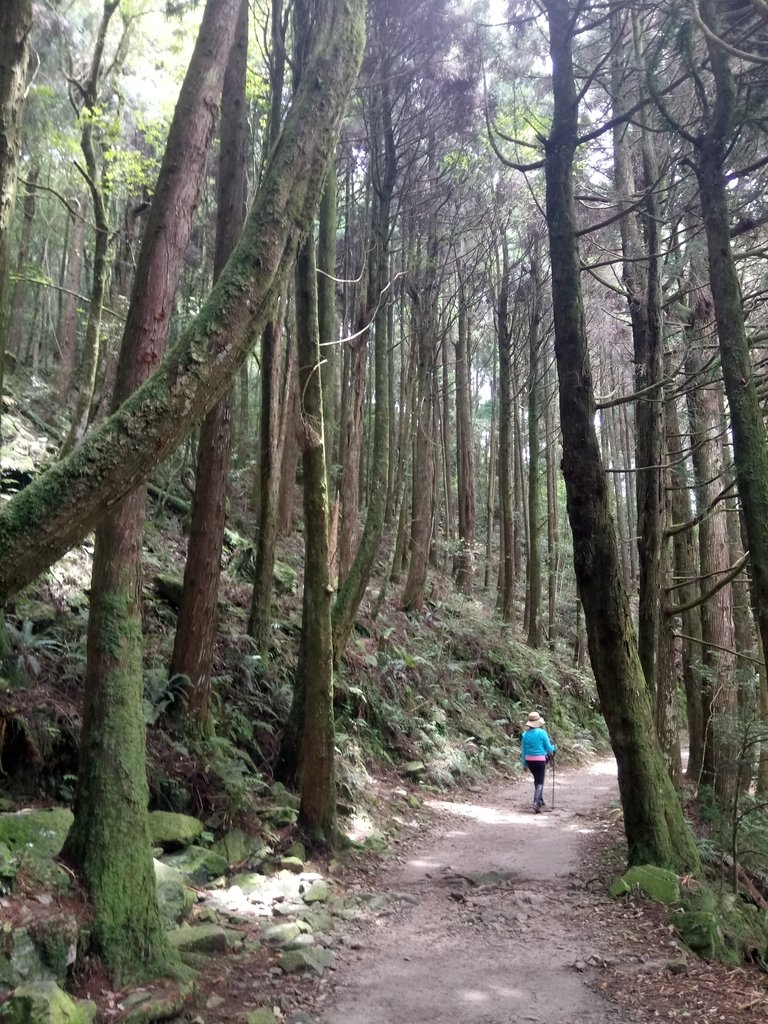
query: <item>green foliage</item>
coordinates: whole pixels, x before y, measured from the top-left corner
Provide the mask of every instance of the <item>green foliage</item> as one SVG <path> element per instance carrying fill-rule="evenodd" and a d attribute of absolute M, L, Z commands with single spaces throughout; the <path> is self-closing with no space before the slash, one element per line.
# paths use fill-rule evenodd
<path fill-rule="evenodd" d="M 163 714 L 171 708 L 182 704 L 185 693 L 192 686 L 190 678 L 182 674 L 178 674 L 168 677 L 167 671 L 164 667 L 154 666 L 144 670 L 143 677 L 143 700 L 142 704 L 145 723 L 149 725 L 155 725 Z"/>

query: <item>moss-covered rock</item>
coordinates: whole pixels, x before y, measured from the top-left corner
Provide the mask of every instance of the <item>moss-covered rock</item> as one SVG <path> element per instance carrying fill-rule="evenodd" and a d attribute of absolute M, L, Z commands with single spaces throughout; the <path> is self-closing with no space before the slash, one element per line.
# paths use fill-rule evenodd
<path fill-rule="evenodd" d="M 245 1016 L 246 1024 L 277 1024 L 277 1019 L 271 1009 L 267 1007 L 261 1007 L 256 1010 L 249 1013 Z"/>
<path fill-rule="evenodd" d="M 53 971 L 44 964 L 37 946 L 27 928 L 15 928 L 9 923 L 4 923 L 0 929 L 0 987 L 12 988 L 23 983 L 54 979 Z"/>
<path fill-rule="evenodd" d="M 228 946 L 228 940 L 226 931 L 218 925 L 208 924 L 200 925 L 185 925 L 168 933 L 168 938 L 172 947 L 182 952 L 186 951 L 196 953 L 221 953 L 226 951 Z"/>
<path fill-rule="evenodd" d="M 193 884 L 204 885 L 210 880 L 226 874 L 229 866 L 227 860 L 211 849 L 192 845 L 183 850 L 169 855 L 165 858 L 164 863 L 178 871 Z"/>
<path fill-rule="evenodd" d="M 18 861 L 12 853 L 9 846 L 4 842 L 0 842 L 0 894 L 10 891 L 13 887 L 18 871 Z"/>
<path fill-rule="evenodd" d="M 68 808 L 53 807 L 48 809 L 23 810 L 18 812 L 0 814 L 0 842 L 5 844 L 18 861 L 27 856 L 52 859 L 60 853 L 66 837 L 74 819 L 72 813 Z"/>
<path fill-rule="evenodd" d="M 225 834 L 212 845 L 211 849 L 222 857 L 230 865 L 240 865 L 246 863 L 256 863 L 268 856 L 271 851 L 259 838 L 251 836 L 239 829 L 235 829 Z"/>
<path fill-rule="evenodd" d="M 298 587 L 298 574 L 289 564 L 276 560 L 274 564 L 273 576 L 275 588 L 277 594 L 295 594 Z"/>
<path fill-rule="evenodd" d="M 204 831 L 204 824 L 196 818 L 188 815 L 171 812 L 155 810 L 149 814 L 149 824 L 151 843 L 153 847 L 158 846 L 167 851 L 183 849 L 194 843 Z"/>
<path fill-rule="evenodd" d="M 647 898 L 665 905 L 673 905 L 680 902 L 681 894 L 678 876 L 672 871 L 652 865 L 636 865 L 629 869 L 618 882 L 611 887 L 611 895 L 617 896 L 638 888 Z"/>
<path fill-rule="evenodd" d="M 20 986 L 13 992 L 9 999 L 0 1009 L 0 1019 L 6 1024 L 90 1024 L 96 1016 L 96 1006 L 89 1001 L 83 1000 L 74 1001 L 52 981 L 39 981 Z"/>
<path fill-rule="evenodd" d="M 709 958 L 714 956 L 722 938 L 719 930 L 717 916 L 709 911 L 686 911 L 672 915 L 671 923 L 684 943 L 691 949 L 703 956 Z"/>
<path fill-rule="evenodd" d="M 195 903 L 196 899 L 194 892 L 188 888 L 185 882 L 185 876 L 175 868 L 158 860 L 154 860 L 154 865 L 158 905 L 162 922 L 166 929 L 172 928 L 181 921 Z"/>
<path fill-rule="evenodd" d="M 327 968 L 334 965 L 334 957 L 332 952 L 320 947 L 297 949 L 286 951 L 278 960 L 278 966 L 286 973 L 311 973 L 320 974 Z"/>
<path fill-rule="evenodd" d="M 329 888 L 327 882 L 323 879 L 314 879 L 302 894 L 303 901 L 308 904 L 324 902 L 328 900 L 329 896 Z"/>

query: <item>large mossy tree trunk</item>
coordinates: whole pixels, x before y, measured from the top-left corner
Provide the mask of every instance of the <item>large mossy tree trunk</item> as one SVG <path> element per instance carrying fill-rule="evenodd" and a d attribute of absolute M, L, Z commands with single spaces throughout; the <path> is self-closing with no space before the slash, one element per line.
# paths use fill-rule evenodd
<path fill-rule="evenodd" d="M 550 0 L 545 4 L 549 23 L 554 107 L 551 131 L 545 147 L 546 213 L 549 234 L 556 352 L 563 447 L 562 463 L 573 542 L 575 572 L 586 621 L 591 662 L 616 761 L 630 863 L 652 863 L 680 870 L 698 870 L 700 860 L 655 736 L 651 703 L 638 653 L 627 592 L 623 585 L 615 535 L 609 512 L 607 487 L 595 427 L 595 406 L 580 278 L 581 269 L 576 231 L 573 191 L 573 166 L 577 146 L 578 100 L 573 63 L 573 43 L 577 17 L 569 0 Z"/>
<path fill-rule="evenodd" d="M 0 516 L 0 600 L 4 600 L 34 578 L 70 548 L 171 454 L 217 401 L 231 388 L 236 374 L 249 355 L 253 336 L 262 330 L 294 264 L 298 244 L 312 222 L 349 94 L 360 66 L 363 36 L 363 0 L 318 0 L 308 68 L 285 119 L 281 135 L 270 154 L 240 242 L 208 299 L 155 374 L 104 423 L 92 431 L 76 451 L 44 473 L 6 505 Z"/>
<path fill-rule="evenodd" d="M 217 624 L 217 606 L 226 515 L 226 499 L 232 431 L 233 394 L 231 390 L 207 415 L 201 426 L 184 583 L 170 670 L 172 674 L 186 675 L 192 683 L 186 697 L 187 719 L 195 732 L 205 736 L 212 731 L 210 695 L 213 648 Z M 246 205 L 247 112 L 246 87 L 248 39 L 248 1 L 240 0 L 237 26 L 223 83 L 217 199 L 217 220 L 213 277 L 217 280 L 235 246 L 245 219 Z"/>
<path fill-rule="evenodd" d="M 65 855 L 78 866 L 94 905 L 94 938 L 107 967 L 117 979 L 160 972 L 174 961 L 157 908 L 148 826 L 145 725 L 143 716 L 142 547 L 146 493 L 142 486 L 125 497 L 97 527 L 90 601 L 83 718 L 74 823 L 66 842 Z M 204 178 L 207 153 L 216 123 L 223 78 L 232 44 L 238 0 L 208 0 L 198 37 L 173 118 L 140 253 L 120 354 L 113 403 L 117 408 L 145 381 L 162 356 L 178 280 Z"/>

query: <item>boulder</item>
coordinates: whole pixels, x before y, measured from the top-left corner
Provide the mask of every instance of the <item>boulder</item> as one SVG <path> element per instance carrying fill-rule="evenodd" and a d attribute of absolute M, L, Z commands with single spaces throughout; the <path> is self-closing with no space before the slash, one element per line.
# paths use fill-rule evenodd
<path fill-rule="evenodd" d="M 611 888 L 611 895 L 620 895 L 634 888 L 638 889 L 651 900 L 667 905 L 673 905 L 680 902 L 681 895 L 678 876 L 672 871 L 652 865 L 636 865 L 628 870 L 622 877 L 620 881 L 624 883 L 624 887 L 619 887 L 615 884 Z"/>
<path fill-rule="evenodd" d="M 0 1009 L 0 1020 L 5 1024 L 89 1024 L 95 1019 L 97 1007 L 92 1002 L 85 1000 L 73 1000 L 52 981 L 39 981 L 19 986 Z"/>
<path fill-rule="evenodd" d="M 222 856 L 210 849 L 192 845 L 185 849 L 167 856 L 163 862 L 178 871 L 193 884 L 204 885 L 212 879 L 220 876 L 226 873 L 229 867 L 228 863 Z"/>
<path fill-rule="evenodd" d="M 278 960 L 278 966 L 286 973 L 303 973 L 301 972 L 320 974 L 327 968 L 332 967 L 334 963 L 334 954 L 328 950 L 318 947 L 296 949 L 285 952 Z"/>
<path fill-rule="evenodd" d="M 157 897 L 161 919 L 166 929 L 172 928 L 181 921 L 196 902 L 196 894 L 185 885 L 185 876 L 177 869 L 159 860 L 154 860 Z"/>
<path fill-rule="evenodd" d="M 304 870 L 304 863 L 300 858 L 291 856 L 284 856 L 279 859 L 279 864 L 280 868 L 285 869 L 295 874 L 301 874 Z"/>
<path fill-rule="evenodd" d="M 158 987 L 149 989 L 145 988 L 134 989 L 121 999 L 119 1007 L 123 1012 L 120 1018 L 120 1024 L 151 1024 L 151 1022 L 164 1020 L 178 1016 L 195 992 L 194 982 L 188 981 L 181 984 L 164 984 Z"/>
<path fill-rule="evenodd" d="M 168 939 L 172 947 L 182 952 L 203 953 L 209 954 L 226 952 L 228 945 L 227 933 L 219 925 L 204 924 L 202 925 L 183 925 L 179 928 L 168 932 Z"/>
<path fill-rule="evenodd" d="M 60 853 L 66 837 L 74 819 L 72 812 L 68 808 L 55 807 L 47 809 L 24 810 L 17 812 L 0 814 L 0 841 L 6 845 L 14 856 L 31 855 L 52 859 Z"/>
<path fill-rule="evenodd" d="M 246 1024 L 278 1024 L 277 1019 L 271 1009 L 267 1007 L 261 1007 L 256 1010 L 246 1014 L 245 1018 Z"/>
<path fill-rule="evenodd" d="M 714 956 L 720 938 L 717 918 L 714 913 L 707 911 L 679 912 L 673 915 L 670 922 L 682 940 L 689 948 L 705 957 Z"/>
<path fill-rule="evenodd" d="M 266 941 L 275 943 L 276 945 L 287 946 L 297 939 L 301 933 L 301 928 L 297 922 L 286 922 L 265 927 L 262 932 L 263 937 Z"/>
<path fill-rule="evenodd" d="M 204 830 L 204 824 L 197 819 L 188 815 L 164 811 L 152 811 L 149 815 L 149 826 L 152 847 L 160 847 L 167 851 L 182 849 L 194 843 L 200 836 Z"/>
<path fill-rule="evenodd" d="M 242 864 L 249 861 L 258 862 L 268 855 L 270 851 L 260 839 L 249 835 L 241 830 L 235 829 L 225 834 L 212 845 L 211 849 L 222 857 L 229 865 Z"/>
<path fill-rule="evenodd" d="M 309 904 L 327 901 L 329 896 L 329 890 L 327 882 L 322 879 L 315 879 L 302 894 L 302 898 L 304 902 Z"/>
<path fill-rule="evenodd" d="M 32 937 L 27 928 L 14 928 L 9 924 L 4 924 L 0 930 L 0 987 L 12 988 L 26 982 L 35 982 L 43 980 L 53 980 L 53 972 L 44 963 Z"/>
<path fill-rule="evenodd" d="M 10 892 L 15 881 L 18 870 L 18 861 L 13 855 L 9 846 L 4 842 L 0 842 L 0 894 Z"/>

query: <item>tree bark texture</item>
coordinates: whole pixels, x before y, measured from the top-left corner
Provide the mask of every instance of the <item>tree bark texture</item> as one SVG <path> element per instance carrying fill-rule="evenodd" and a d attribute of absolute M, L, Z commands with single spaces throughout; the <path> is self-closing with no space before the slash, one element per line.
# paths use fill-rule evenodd
<path fill-rule="evenodd" d="M 514 621 L 515 574 L 514 551 L 513 462 L 512 338 L 509 319 L 510 274 L 506 234 L 502 232 L 500 240 L 501 250 L 501 275 L 498 287 L 497 332 L 499 360 L 498 417 L 499 423 L 498 474 L 500 531 L 500 558 L 498 607 L 505 622 Z"/>
<path fill-rule="evenodd" d="M 285 119 L 279 140 L 271 152 L 240 242 L 202 309 L 153 376 L 67 458 L 41 475 L 8 504 L 0 516 L 0 600 L 6 599 L 54 562 L 170 454 L 226 391 L 250 352 L 252 337 L 263 328 L 293 264 L 297 246 L 312 221 L 349 92 L 359 68 L 363 35 L 361 0 L 323 0 L 318 2 L 310 64 Z"/>
<path fill-rule="evenodd" d="M 81 198 L 72 203 L 74 210 L 71 215 L 71 228 L 69 238 L 69 248 L 63 285 L 65 289 L 59 321 L 58 336 L 59 359 L 57 389 L 60 401 L 65 405 L 68 401 L 74 372 L 79 320 L 78 307 L 78 296 L 82 276 L 83 256 L 86 222 L 87 198 L 84 193 Z"/>
<path fill-rule="evenodd" d="M 471 382 L 471 348 L 464 282 L 459 276 L 459 289 L 458 333 L 455 356 L 456 393 L 457 498 L 458 504 L 459 557 L 457 577 L 457 585 L 460 591 L 467 595 L 471 595 L 475 566 L 475 502 L 474 479 L 474 442 L 472 430 Z"/>
<path fill-rule="evenodd" d="M 551 132 L 545 148 L 546 214 L 549 232 L 556 356 L 558 369 L 564 476 L 573 541 L 575 572 L 586 621 L 591 662 L 616 759 L 630 863 L 654 863 L 685 871 L 699 868 L 698 853 L 667 772 L 654 731 L 652 709 L 638 653 L 627 592 L 622 584 L 616 540 L 609 514 L 607 488 L 595 428 L 595 406 L 580 280 L 581 267 L 577 242 L 572 178 L 577 139 L 578 99 L 573 66 L 574 11 L 568 0 L 548 0 L 546 7 L 549 22 L 554 104 Z"/>
<path fill-rule="evenodd" d="M 10 315 L 10 328 L 7 348 L 17 355 L 21 350 L 25 334 L 24 325 L 28 285 L 27 276 L 29 272 L 30 243 L 36 208 L 37 183 L 40 171 L 39 165 L 35 165 L 30 170 L 25 187 L 22 226 L 17 265 L 18 280 L 14 284 Z"/>
<path fill-rule="evenodd" d="M 389 451 L 389 396 L 388 321 L 387 305 L 390 264 L 390 231 L 391 207 L 398 167 L 391 117 L 391 103 L 385 81 L 377 91 L 381 130 L 378 142 L 377 175 L 374 183 L 376 194 L 374 204 L 376 215 L 374 223 L 375 267 L 371 269 L 376 285 L 376 301 L 374 318 L 373 397 L 375 403 L 373 418 L 373 438 L 369 476 L 369 498 L 363 530 L 354 560 L 338 592 L 332 611 L 333 647 L 335 663 L 342 657 L 371 576 L 379 548 L 386 510 Z"/>
<path fill-rule="evenodd" d="M 305 532 L 305 562 L 301 636 L 297 669 L 296 688 L 303 691 L 303 721 L 301 737 L 301 785 L 300 824 L 313 841 L 328 845 L 335 844 L 337 830 L 334 750 L 333 657 L 331 622 L 331 601 L 333 592 L 329 570 L 329 516 L 323 428 L 323 415 L 317 299 L 317 277 L 314 253 L 314 240 L 310 237 L 299 255 L 296 278 L 297 346 L 299 369 L 300 418 Z"/>
<path fill-rule="evenodd" d="M 197 467 L 183 589 L 170 672 L 187 676 L 192 684 L 185 698 L 188 716 L 195 730 L 205 736 L 212 731 L 210 699 L 214 640 L 217 626 L 217 610 L 222 548 L 226 518 L 226 502 L 234 400 L 234 393 L 230 390 L 206 416 L 201 427 L 197 453 Z M 217 221 L 214 260 L 214 280 L 218 279 L 237 242 L 246 215 L 246 184 L 247 130 L 246 86 L 248 39 L 248 1 L 240 0 L 235 34 L 223 80 L 217 201 Z"/>
<path fill-rule="evenodd" d="M 8 287 L 10 262 L 9 235 L 15 200 L 18 173 L 19 141 L 22 118 L 26 74 L 29 51 L 29 38 L 32 26 L 32 0 L 7 0 L 0 8 L 0 390 L 2 390 L 5 351 L 7 342 L 9 312 L 8 305 Z"/>

